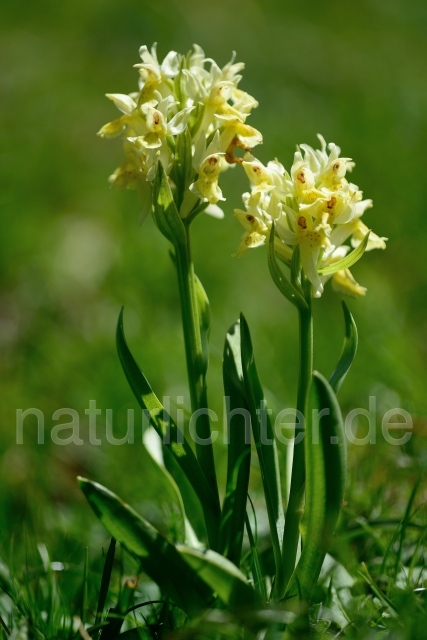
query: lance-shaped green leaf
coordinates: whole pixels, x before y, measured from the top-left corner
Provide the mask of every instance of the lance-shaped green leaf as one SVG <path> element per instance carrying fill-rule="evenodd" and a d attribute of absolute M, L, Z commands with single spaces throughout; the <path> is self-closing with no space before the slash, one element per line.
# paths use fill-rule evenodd
<path fill-rule="evenodd" d="M 329 382 L 336 395 L 338 393 L 344 380 L 353 362 L 357 350 L 358 340 L 358 334 L 356 325 L 353 317 L 344 301 L 342 301 L 345 325 L 345 337 L 342 352 L 337 365 L 330 377 Z"/>
<path fill-rule="evenodd" d="M 320 275 L 330 275 L 338 271 L 348 269 L 358 261 L 363 255 L 366 249 L 368 242 L 369 238 L 370 230 L 369 230 L 358 247 L 351 252 L 343 258 L 326 266 L 316 269 Z"/>
<path fill-rule="evenodd" d="M 226 404 L 228 446 L 226 495 L 223 506 L 221 524 L 221 548 L 225 556 L 239 567 L 242 549 L 251 459 L 251 420 L 247 402 L 241 361 L 240 344 L 240 325 L 237 321 L 229 330 L 226 336 L 223 360 L 223 370 L 224 392 Z"/>
<path fill-rule="evenodd" d="M 203 360 L 202 364 L 203 370 L 203 374 L 206 374 L 209 362 L 209 340 L 211 328 L 211 314 L 209 301 L 204 288 L 198 277 L 194 274 L 195 282 L 195 288 L 199 319 L 202 348 L 202 352 Z"/>
<path fill-rule="evenodd" d="M 251 417 L 252 430 L 258 456 L 268 516 L 275 562 L 276 575 L 274 587 L 279 592 L 283 587 L 283 566 L 281 560 L 281 546 L 283 537 L 284 517 L 281 488 L 280 472 L 275 438 L 267 410 L 263 392 L 256 367 L 249 328 L 242 313 L 240 319 L 242 368 L 245 387 L 246 397 Z"/>
<path fill-rule="evenodd" d="M 264 575 L 262 571 L 258 552 L 257 529 L 256 513 L 252 502 L 249 495 L 248 496 L 251 505 L 254 519 L 255 534 L 254 536 L 248 514 L 247 512 L 245 516 L 245 522 L 249 543 L 251 550 L 251 560 L 252 572 L 254 583 L 254 587 L 261 596 L 264 602 L 267 602 L 268 598 Z"/>
<path fill-rule="evenodd" d="M 163 456 L 165 467 L 174 480 L 179 489 L 181 495 L 185 506 L 185 513 L 191 524 L 192 529 L 199 540 L 207 540 L 206 524 L 201 503 L 194 489 L 170 449 L 163 447 Z"/>
<path fill-rule="evenodd" d="M 304 539 L 301 556 L 287 590 L 287 597 L 300 596 L 304 601 L 308 599 L 318 579 L 323 562 L 335 529 L 344 495 L 346 472 L 346 444 L 344 428 L 340 409 L 335 394 L 326 379 L 318 373 L 314 373 L 309 399 L 309 409 L 307 417 L 305 437 L 306 472 L 306 500 L 304 520 L 304 526 L 307 533 Z"/>
<path fill-rule="evenodd" d="M 166 468 L 163 455 L 164 450 L 160 439 L 153 427 L 148 427 L 143 434 L 144 456 L 141 461 L 141 477 L 144 489 L 139 508 L 146 519 L 165 537 L 174 543 L 184 543 L 196 547 L 200 544 L 186 516 L 183 499 L 179 488 L 173 477 Z M 143 506 L 146 501 L 153 508 L 154 504 L 156 519 L 151 519 L 146 513 Z"/>
<path fill-rule="evenodd" d="M 270 234 L 268 248 L 268 262 L 270 273 L 274 282 L 282 294 L 291 302 L 299 308 L 307 309 L 307 303 L 298 291 L 290 282 L 283 272 L 278 263 L 276 258 L 274 245 L 275 233 L 275 224 L 273 222 Z"/>
<path fill-rule="evenodd" d="M 207 524 L 212 522 L 214 530 L 220 519 L 220 512 L 218 502 L 201 468 L 193 451 L 184 434 L 176 425 L 152 390 L 147 380 L 139 368 L 129 349 L 125 339 L 123 327 L 123 308 L 119 317 L 117 329 L 117 349 L 122 367 L 129 384 L 139 404 L 148 414 L 150 422 L 160 437 L 164 446 L 168 448 L 172 453 L 191 484 L 200 501 Z"/>
<path fill-rule="evenodd" d="M 161 441 L 153 427 L 148 426 L 143 433 L 143 447 L 139 450 L 140 464 L 140 471 L 138 480 L 135 485 L 140 487 L 139 509 L 143 517 L 148 521 L 165 537 L 171 542 L 185 542 L 186 534 L 185 512 L 181 495 L 175 482 L 164 466 Z"/>
<path fill-rule="evenodd" d="M 255 592 L 235 565 L 222 556 L 212 551 L 201 551 L 181 545 L 172 545 L 152 526 L 116 495 L 101 485 L 79 477 L 79 483 L 89 503 L 97 516 L 110 533 L 133 555 L 140 559 L 144 571 L 185 611 L 190 615 L 196 615 L 212 604 L 214 594 L 218 595 L 225 605 L 233 610 L 249 608 L 259 603 Z"/>
<path fill-rule="evenodd" d="M 110 534 L 132 554 L 140 560 L 144 571 L 163 590 L 190 616 L 197 615 L 208 606 L 212 598 L 212 590 L 201 580 L 197 574 L 186 562 L 175 546 L 166 540 L 156 529 L 116 495 L 101 485 L 83 478 L 78 478 L 80 486 L 94 512 Z"/>
<path fill-rule="evenodd" d="M 160 161 L 158 161 L 156 175 L 153 184 L 153 214 L 157 225 L 162 234 L 174 245 L 185 246 L 187 239 L 184 225 L 179 215 L 172 193 L 166 173 Z"/>
<path fill-rule="evenodd" d="M 231 610 L 241 611 L 255 607 L 260 605 L 261 601 L 254 589 L 250 586 L 242 572 L 231 562 L 226 558 L 218 553 L 210 550 L 202 551 L 178 545 L 177 548 L 181 555 L 197 574 L 219 597 Z"/>

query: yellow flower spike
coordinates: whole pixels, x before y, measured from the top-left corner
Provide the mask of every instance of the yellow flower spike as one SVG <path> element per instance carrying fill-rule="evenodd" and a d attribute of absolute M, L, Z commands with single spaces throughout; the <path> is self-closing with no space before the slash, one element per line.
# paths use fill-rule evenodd
<path fill-rule="evenodd" d="M 307 277 L 313 285 L 315 297 L 321 296 L 324 284 L 332 275 L 323 273 L 328 266 L 344 258 L 351 248 L 343 243 L 349 242 L 356 250 L 362 244 L 368 250 L 378 248 L 385 249 L 385 239 L 372 233 L 367 235 L 368 229 L 360 220 L 364 212 L 373 205 L 370 199 L 363 200 L 363 194 L 355 184 L 347 181 L 346 174 L 354 168 L 354 162 L 349 158 L 343 158 L 339 147 L 333 143 L 327 144 L 320 135 L 321 148 L 316 150 L 304 143 L 298 147 L 289 173 L 278 163 L 269 163 L 265 166 L 248 153 L 245 157 L 243 165 L 251 183 L 252 191 L 243 198 L 249 214 L 256 210 L 269 229 L 274 219 L 280 241 L 275 249 L 278 254 L 284 245 L 287 255 L 281 255 L 287 260 L 297 244 L 299 248 L 301 265 Z M 335 285 L 351 295 L 364 295 L 365 289 L 356 283 L 348 271 L 343 269 L 334 279 Z M 247 227 L 242 215 L 239 221 Z"/>
<path fill-rule="evenodd" d="M 194 211 L 197 216 L 200 200 L 209 202 L 206 212 L 218 217 L 223 214 L 215 204 L 224 199 L 219 183 L 219 176 L 229 165 L 243 162 L 236 150 L 241 149 L 246 152 L 262 142 L 262 133 L 245 123 L 246 118 L 258 103 L 253 97 L 238 88 L 244 64 L 235 61 L 235 53 L 222 70 L 197 44 L 186 57 L 172 51 L 160 62 L 155 43 L 150 51 L 145 45 L 139 49 L 141 62 L 135 66 L 139 74 L 139 90 L 129 94 L 113 93 L 106 95 L 121 113 L 120 117 L 101 128 L 99 135 L 106 138 L 121 136 L 124 142 L 125 160 L 110 177 L 110 184 L 119 189 L 135 189 L 148 201 L 144 215 L 149 209 L 153 181 L 157 173 L 158 163 L 161 162 L 177 201 L 180 216 L 184 218 Z M 271 202 L 267 217 L 280 215 L 280 202 L 276 200 Z"/>

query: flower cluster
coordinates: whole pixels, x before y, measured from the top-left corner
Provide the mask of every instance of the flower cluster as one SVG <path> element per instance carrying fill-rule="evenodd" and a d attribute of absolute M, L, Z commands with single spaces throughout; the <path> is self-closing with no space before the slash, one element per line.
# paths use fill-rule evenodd
<path fill-rule="evenodd" d="M 245 234 L 236 254 L 241 255 L 251 248 L 265 244 L 269 237 L 274 223 L 275 232 L 274 245 L 276 254 L 290 264 L 295 246 L 299 246 L 301 265 L 314 290 L 316 298 L 322 294 L 325 281 L 332 276 L 335 289 L 354 296 L 364 295 L 366 289 L 356 282 L 348 268 L 338 268 L 351 248 L 357 248 L 364 240 L 369 231 L 361 219 L 362 215 L 372 204 L 372 200 L 366 200 L 357 186 L 347 180 L 346 175 L 355 167 L 350 158 L 340 157 L 340 148 L 332 143 L 328 145 L 320 134 L 321 149 L 315 150 L 307 145 L 301 145 L 297 150 L 289 173 L 276 159 L 265 166 L 249 153 L 245 155 L 243 165 L 251 183 L 251 192 L 243 194 L 245 210 L 237 209 L 234 213 L 245 229 Z M 385 239 L 370 232 L 365 250 L 377 248 L 385 249 Z M 321 274 L 335 262 L 338 269 L 333 273 Z M 344 244 L 348 240 L 351 246 Z"/>
<path fill-rule="evenodd" d="M 236 254 L 241 255 L 251 248 L 265 244 L 271 235 L 274 223 L 274 244 L 276 255 L 289 265 L 297 245 L 303 271 L 312 284 L 315 296 L 321 296 L 326 279 L 332 278 L 334 288 L 351 295 L 363 295 L 366 290 L 355 281 L 347 266 L 353 261 L 345 257 L 363 243 L 362 249 L 385 248 L 385 239 L 371 233 L 360 218 L 373 201 L 364 199 L 358 187 L 347 180 L 347 174 L 355 167 L 351 159 L 340 156 L 340 148 L 332 143 L 328 145 L 320 135 L 321 148 L 316 150 L 307 145 L 301 145 L 296 151 L 293 164 L 289 172 L 276 160 L 264 165 L 252 155 L 252 149 L 262 142 L 262 134 L 245 121 L 258 103 L 253 97 L 238 88 L 244 64 L 235 62 L 235 55 L 222 69 L 197 45 L 185 56 L 171 50 L 160 63 L 154 44 L 150 52 L 145 45 L 140 48 L 141 63 L 135 65 L 140 75 L 138 91 L 128 94 L 106 94 L 123 115 L 100 128 L 99 135 L 106 138 L 122 137 L 125 159 L 110 177 L 110 182 L 115 188 L 137 190 L 140 196 L 142 221 L 152 210 L 152 186 L 160 160 L 169 180 L 180 216 L 191 219 L 201 210 L 223 217 L 217 203 L 225 199 L 219 184 L 220 174 L 232 165 L 242 164 L 251 182 L 251 191 L 243 194 L 244 210 L 236 209 L 234 213 L 245 229 L 245 234 Z M 235 154 L 238 149 L 243 149 L 243 159 Z"/>
<path fill-rule="evenodd" d="M 139 72 L 139 90 L 129 94 L 107 94 L 122 114 L 119 118 L 103 126 L 99 132 L 100 137 L 110 138 L 121 136 L 124 142 L 125 161 L 110 177 L 110 183 L 120 189 L 136 189 L 140 195 L 143 219 L 152 209 L 152 182 L 156 174 L 157 164 L 160 160 L 172 184 L 180 195 L 179 209 L 181 217 L 185 217 L 201 204 L 214 205 L 224 199 L 218 181 L 221 171 L 242 160 L 235 156 L 235 150 L 240 147 L 247 152 L 262 141 L 261 133 L 246 123 L 247 116 L 258 103 L 253 97 L 238 88 L 244 63 L 235 63 L 234 56 L 222 69 L 197 46 L 185 56 L 172 51 L 159 63 L 155 44 L 150 51 L 145 45 L 140 48 L 141 63 L 135 65 Z M 190 146 L 191 162 L 185 173 L 185 181 L 177 167 L 178 149 L 188 148 Z M 182 136 L 190 143 L 185 147 Z M 218 208 L 212 207 L 218 215 Z"/>

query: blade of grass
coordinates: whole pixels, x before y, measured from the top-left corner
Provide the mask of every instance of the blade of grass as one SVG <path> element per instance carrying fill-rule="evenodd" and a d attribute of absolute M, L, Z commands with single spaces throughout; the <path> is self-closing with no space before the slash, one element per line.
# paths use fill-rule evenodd
<path fill-rule="evenodd" d="M 359 574 L 369 586 L 374 594 L 388 611 L 389 614 L 394 617 L 398 614 L 392 603 L 389 599 L 377 585 L 368 570 L 365 563 L 362 563 L 362 569 Z"/>
<path fill-rule="evenodd" d="M 9 638 L 11 637 L 11 632 L 3 619 L 3 618 L 0 614 L 0 624 L 5 632 L 6 633 L 6 637 Z"/>
<path fill-rule="evenodd" d="M 84 567 L 83 580 L 83 588 L 81 609 L 81 613 L 80 617 L 84 625 L 86 617 L 86 613 L 88 605 L 88 580 L 89 558 L 89 550 L 87 546 L 85 549 Z"/>
<path fill-rule="evenodd" d="M 393 568 L 391 572 L 387 590 L 388 597 L 393 586 L 394 586 L 401 562 L 402 553 L 406 532 L 412 516 L 411 512 L 415 498 L 421 482 L 422 476 L 421 473 L 412 489 L 405 511 L 404 516 L 396 531 L 396 538 L 399 538 L 398 548 L 395 555 L 395 560 Z M 384 570 L 385 567 L 384 560 L 381 569 Z"/>

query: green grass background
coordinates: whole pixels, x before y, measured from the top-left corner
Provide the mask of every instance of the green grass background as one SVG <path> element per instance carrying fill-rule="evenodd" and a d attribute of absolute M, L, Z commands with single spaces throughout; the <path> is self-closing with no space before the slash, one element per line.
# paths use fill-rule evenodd
<path fill-rule="evenodd" d="M 247 66 L 240 86 L 258 98 L 260 105 L 249 121 L 264 133 L 264 144 L 255 151 L 264 163 L 276 156 L 289 168 L 296 143 L 316 144 L 316 132 L 337 143 L 357 162 L 352 178 L 375 203 L 365 216 L 368 226 L 389 239 L 387 251 L 368 253 L 352 272 L 368 290 L 367 298 L 349 302 L 361 333 L 358 357 L 340 396 L 344 409 L 368 406 L 369 396 L 376 395 L 379 416 L 392 407 L 403 407 L 413 416 L 415 436 L 406 448 L 382 444 L 352 451 L 350 462 L 353 492 L 362 505 L 371 510 L 374 494 L 379 506 L 388 500 L 397 515 L 402 511 L 399 488 L 415 478 L 426 457 L 426 271 L 427 5 L 421 0 L 300 1 L 254 0 L 219 2 L 165 0 L 158 2 L 95 0 L 34 1 L 4 0 L 0 25 L 0 97 L 1 149 L 0 322 L 2 398 L 0 429 L 0 535 L 6 547 L 13 531 L 18 537 L 26 520 L 40 537 L 59 530 L 85 545 L 94 520 L 76 486 L 75 476 L 79 473 L 101 481 L 135 503 L 143 499 L 145 482 L 142 446 L 56 446 L 49 442 L 53 411 L 70 406 L 80 415 L 81 437 L 87 439 L 86 409 L 93 398 L 102 412 L 98 422 L 105 425 L 105 409 L 112 409 L 116 437 L 125 433 L 126 409 L 136 407 L 119 365 L 114 344 L 115 325 L 121 305 L 125 306 L 127 334 L 132 348 L 158 395 L 186 395 L 183 339 L 175 278 L 166 243 L 150 220 L 139 228 L 136 193 L 110 191 L 106 178 L 122 160 L 120 144 L 99 139 L 95 135 L 101 125 L 117 116 L 104 93 L 136 90 L 138 46 L 157 41 L 161 57 L 171 49 L 186 52 L 194 41 L 223 66 L 234 49 Z M 221 411 L 221 357 L 224 332 L 243 310 L 251 327 L 259 367 L 271 407 L 293 406 L 296 391 L 297 325 L 295 311 L 271 283 L 263 249 L 239 259 L 231 257 L 243 232 L 232 214 L 248 184 L 242 170 L 224 175 L 222 185 L 227 198 L 225 221 L 201 217 L 194 227 L 194 258 L 212 305 L 213 325 L 209 390 L 213 408 Z M 316 304 L 316 368 L 329 375 L 341 350 L 343 324 L 339 297 L 329 289 Z M 46 445 L 36 445 L 35 421 L 27 420 L 23 446 L 15 443 L 15 410 L 37 407 L 46 415 Z M 224 446 L 217 443 L 217 462 L 224 463 Z"/>

